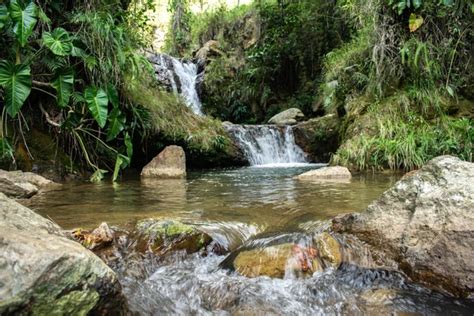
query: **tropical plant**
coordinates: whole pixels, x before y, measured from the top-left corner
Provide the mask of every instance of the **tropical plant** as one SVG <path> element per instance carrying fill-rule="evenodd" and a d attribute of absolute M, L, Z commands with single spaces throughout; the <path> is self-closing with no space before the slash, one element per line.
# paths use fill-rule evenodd
<path fill-rule="evenodd" d="M 120 96 L 124 73 L 133 76 L 149 66 L 144 57 L 134 52 L 141 46 L 140 37 L 129 27 L 143 20 L 143 15 L 146 5 L 140 5 L 141 10 L 128 11 L 129 1 L 117 1 L 101 0 L 74 5 L 71 1 L 50 0 L 43 2 L 31 0 L 9 0 L 0 5 L 0 46 L 7 49 L 0 52 L 0 84 L 4 108 L 2 119 L 1 139 L 2 143 L 2 157 L 10 156 L 12 146 L 8 141 L 8 124 L 21 131 L 28 127 L 22 114 L 24 107 L 28 105 L 28 112 L 39 110 L 52 130 L 70 151 L 72 155 L 78 154 L 94 172 L 91 180 L 100 180 L 107 169 L 114 171 L 112 179 L 117 180 L 119 170 L 129 165 L 132 157 L 132 146 L 131 137 L 138 126 L 133 117 L 133 106 Z M 105 157 L 114 157 L 115 167 L 108 166 L 107 159 L 99 159 L 105 149 Z"/>

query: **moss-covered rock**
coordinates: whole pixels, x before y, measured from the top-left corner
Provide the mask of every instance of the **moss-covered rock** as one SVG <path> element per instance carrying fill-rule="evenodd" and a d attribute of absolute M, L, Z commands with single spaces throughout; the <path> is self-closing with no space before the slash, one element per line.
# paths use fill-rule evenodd
<path fill-rule="evenodd" d="M 155 79 L 146 76 L 139 79 L 130 79 L 129 84 L 124 87 L 124 93 L 133 103 L 141 108 L 143 112 L 143 118 L 146 123 L 146 133 L 150 137 L 136 139 L 137 147 L 146 149 L 145 155 L 134 155 L 133 160 L 137 166 L 142 167 L 160 152 L 168 145 L 177 145 L 183 147 L 186 153 L 188 166 L 198 168 L 237 165 L 242 165 L 244 162 L 240 151 L 231 141 L 221 122 L 209 117 L 196 115 L 183 103 L 173 95 L 162 90 L 154 83 Z"/>
<path fill-rule="evenodd" d="M 54 181 L 61 181 L 67 176 L 74 174 L 78 174 L 77 170 L 79 169 L 74 163 L 70 156 L 67 155 L 64 150 L 51 135 L 46 132 L 34 128 L 25 134 L 25 138 L 28 148 L 21 142 L 18 145 L 15 150 L 15 158 L 17 162 L 17 167 L 24 171 L 32 171 Z"/>
<path fill-rule="evenodd" d="M 146 220 L 142 220 L 137 223 L 134 230 L 131 235 L 131 238 L 137 239 L 137 250 L 142 251 L 151 251 L 158 254 L 164 254 L 170 251 L 180 250 L 184 250 L 188 253 L 193 253 L 202 250 L 212 242 L 212 238 L 207 234 L 201 231 L 195 226 L 172 220 L 164 220 L 148 219 Z"/>
<path fill-rule="evenodd" d="M 66 238 L 57 225 L 15 202 L 0 194 L 0 252 L 0 315 L 9 315 L 27 314 L 36 315 L 62 315 L 66 314 L 85 315 L 95 312 L 100 314 L 109 313 L 121 315 L 126 309 L 120 285 L 114 272 L 103 263 L 100 259 L 77 243 Z"/>
<path fill-rule="evenodd" d="M 293 127 L 293 131 L 295 136 L 295 142 L 316 162 L 328 162 L 332 154 L 335 153 L 339 145 L 339 134 L 341 122 L 336 114 L 330 114 L 323 117 L 315 118 L 298 124 Z"/>

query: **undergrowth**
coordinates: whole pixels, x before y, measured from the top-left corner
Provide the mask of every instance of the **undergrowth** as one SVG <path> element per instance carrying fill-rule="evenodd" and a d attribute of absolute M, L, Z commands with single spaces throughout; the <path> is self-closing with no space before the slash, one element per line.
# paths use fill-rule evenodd
<path fill-rule="evenodd" d="M 474 122 L 468 118 L 456 118 L 441 114 L 428 119 L 417 111 L 409 95 L 401 93 L 385 99 L 372 103 L 357 121 L 367 121 L 360 131 L 346 131 L 350 135 L 333 157 L 331 163 L 348 166 L 354 169 L 363 170 L 397 169 L 411 170 L 419 168 L 425 163 L 436 156 L 450 154 L 471 162 L 473 158 L 474 132 Z"/>
<path fill-rule="evenodd" d="M 135 104 L 141 106 L 145 111 L 145 137 L 152 137 L 161 136 L 160 140 L 166 142 L 173 142 L 183 144 L 190 152 L 207 153 L 226 151 L 230 145 L 230 141 L 220 121 L 207 117 L 195 115 L 185 104 L 185 103 L 173 94 L 164 91 L 153 85 L 153 80 L 145 74 L 138 80 L 130 80 L 128 84 L 124 87 L 124 92 L 128 99 Z"/>

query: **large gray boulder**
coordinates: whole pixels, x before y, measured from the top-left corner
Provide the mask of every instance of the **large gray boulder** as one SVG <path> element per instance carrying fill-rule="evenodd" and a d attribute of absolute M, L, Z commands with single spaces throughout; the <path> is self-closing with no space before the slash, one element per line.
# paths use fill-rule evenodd
<path fill-rule="evenodd" d="M 17 198 L 27 198 L 32 196 L 39 192 L 42 189 L 50 188 L 59 185 L 41 176 L 34 173 L 29 172 L 15 171 L 10 171 L 0 170 L 0 193 L 6 194 L 7 196 Z"/>
<path fill-rule="evenodd" d="M 0 315 L 16 315 L 20 314 L 43 315 L 53 314 L 58 315 L 85 315 L 92 312 L 102 313 L 121 313 L 124 309 L 125 304 L 122 297 L 120 285 L 114 272 L 92 253 L 79 244 L 64 237 L 59 226 L 12 200 L 0 192 Z"/>
<path fill-rule="evenodd" d="M 273 116 L 268 122 L 269 124 L 284 125 L 293 125 L 297 123 L 299 121 L 303 120 L 305 116 L 301 110 L 297 108 L 290 108 Z"/>
<path fill-rule="evenodd" d="M 448 155 L 433 159 L 418 171 L 403 178 L 368 207 L 365 213 L 347 215 L 333 220 L 333 227 L 336 231 L 352 233 L 378 250 L 383 250 L 386 255 L 396 260 L 403 271 L 415 280 L 423 282 L 441 290 L 445 290 L 457 296 L 472 296 L 474 289 L 474 186 L 472 182 L 474 178 L 474 164 Z"/>
<path fill-rule="evenodd" d="M 180 146 L 172 145 L 171 146 L 167 146 L 164 150 L 142 169 L 141 176 L 147 178 L 184 178 L 186 175 L 186 159 L 184 150 Z"/>

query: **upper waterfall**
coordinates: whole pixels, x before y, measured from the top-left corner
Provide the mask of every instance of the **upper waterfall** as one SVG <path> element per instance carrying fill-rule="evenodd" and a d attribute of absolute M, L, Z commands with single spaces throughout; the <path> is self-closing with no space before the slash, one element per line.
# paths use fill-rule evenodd
<path fill-rule="evenodd" d="M 259 165 L 292 164 L 299 164 L 308 162 L 305 154 L 301 148 L 296 145 L 292 129 L 290 126 L 281 127 L 276 125 L 243 125 L 225 124 L 226 129 L 240 146 L 249 162 L 253 166 Z"/>
<path fill-rule="evenodd" d="M 175 94 L 179 94 L 196 115 L 203 115 L 202 108 L 198 92 L 198 86 L 201 74 L 198 64 L 188 60 L 180 59 L 164 54 L 155 54 L 148 57 L 153 65 L 158 80 L 172 89 Z"/>

